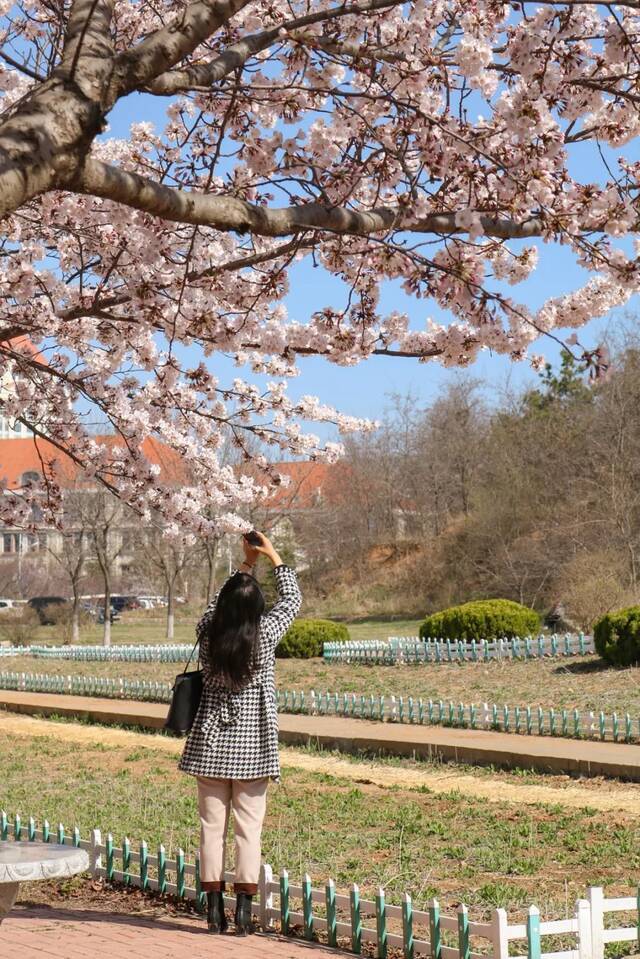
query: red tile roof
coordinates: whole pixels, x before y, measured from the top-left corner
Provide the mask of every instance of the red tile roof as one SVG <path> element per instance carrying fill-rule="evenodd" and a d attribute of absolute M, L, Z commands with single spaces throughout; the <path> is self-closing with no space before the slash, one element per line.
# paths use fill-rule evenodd
<path fill-rule="evenodd" d="M 23 485 L 22 476 L 28 472 L 36 472 L 42 475 L 43 467 L 52 478 L 63 487 L 69 487 L 79 480 L 81 473 L 80 469 L 69 456 L 62 452 L 49 441 L 33 437 L 0 439 L 0 477 L 6 481 L 8 488 L 14 489 Z M 143 441 L 142 451 L 146 459 L 151 463 L 159 465 L 161 469 L 160 480 L 164 483 L 185 482 L 186 472 L 178 454 L 154 438 L 148 438 Z M 118 436 L 95 436 L 96 442 L 109 446 L 123 446 L 122 441 Z"/>
<path fill-rule="evenodd" d="M 269 509 L 288 510 L 308 509 L 317 506 L 322 502 L 336 502 L 340 497 L 346 468 L 344 464 L 332 464 L 302 461 L 304 462 L 284 462 L 273 464 L 277 472 L 289 478 L 289 485 L 278 487 L 265 504 Z"/>
<path fill-rule="evenodd" d="M 27 335 L 19 335 L 8 340 L 0 342 L 0 347 L 7 347 L 17 353 L 30 354 L 34 357 L 37 357 L 41 364 L 48 365 L 46 358 Z"/>

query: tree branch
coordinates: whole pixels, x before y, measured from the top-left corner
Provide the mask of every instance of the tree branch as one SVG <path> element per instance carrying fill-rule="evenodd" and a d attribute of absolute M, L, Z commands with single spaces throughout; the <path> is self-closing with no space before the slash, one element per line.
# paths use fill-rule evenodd
<path fill-rule="evenodd" d="M 467 233 L 466 228 L 456 226 L 456 213 L 435 213 L 418 219 L 403 207 L 374 209 L 364 212 L 312 203 L 284 208 L 268 208 L 254 205 L 235 197 L 203 194 L 175 189 L 92 159 L 87 161 L 77 186 L 69 185 L 72 191 L 112 200 L 171 221 L 213 227 L 224 232 L 248 233 L 271 237 L 287 236 L 310 230 L 365 236 L 372 233 L 395 231 L 449 235 Z M 521 223 L 495 215 L 483 215 L 481 221 L 485 235 L 500 238 L 526 238 L 542 235 L 544 225 L 541 218 L 533 216 Z"/>
<path fill-rule="evenodd" d="M 63 77 L 68 81 L 73 81 L 90 100 L 102 103 L 105 81 L 111 69 L 113 52 L 111 29 L 115 0 L 75 0 L 72 4 L 65 36 L 61 62 L 54 72 L 54 76 Z"/>
<path fill-rule="evenodd" d="M 170 69 L 191 53 L 221 26 L 229 21 L 234 14 L 248 4 L 249 0 L 197 0 L 187 5 L 180 17 L 152 34 L 131 50 L 122 53 L 116 59 L 109 97 L 113 103 L 122 96 L 148 84 L 156 77 Z"/>
<path fill-rule="evenodd" d="M 168 72 L 159 76 L 148 85 L 149 92 L 159 95 L 168 95 L 195 88 L 208 87 L 233 71 L 243 66 L 250 57 L 266 49 L 277 40 L 281 29 L 289 32 L 330 20 L 336 19 L 349 15 L 372 13 L 398 5 L 402 0 L 369 0 L 365 3 L 348 3 L 312 14 L 285 21 L 270 29 L 246 37 L 225 49 L 222 54 L 210 62 L 194 65 L 182 70 Z M 322 45 L 322 38 L 318 38 L 318 46 Z"/>
<path fill-rule="evenodd" d="M 10 66 L 32 79 L 39 82 L 44 82 L 46 77 L 29 68 L 26 64 L 20 62 L 8 54 L 4 50 L 0 50 L 0 57 Z"/>
<path fill-rule="evenodd" d="M 607 78 L 605 76 L 601 81 L 597 81 L 588 79 L 576 79 L 569 81 L 574 85 L 596 90 L 610 95 L 614 97 L 619 97 L 634 103 L 640 103 L 640 94 L 635 94 L 628 90 L 618 88 L 614 86 L 607 86 L 606 83 Z"/>

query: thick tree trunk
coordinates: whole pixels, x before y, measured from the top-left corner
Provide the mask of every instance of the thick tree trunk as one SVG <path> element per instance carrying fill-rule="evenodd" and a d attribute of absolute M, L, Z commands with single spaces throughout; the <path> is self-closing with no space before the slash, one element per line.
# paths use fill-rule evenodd
<path fill-rule="evenodd" d="M 78 177 L 85 158 L 94 139 L 104 128 L 105 114 L 116 102 L 109 99 L 108 83 L 113 71 L 113 48 L 110 31 L 115 0 L 74 0 L 69 11 L 62 59 L 47 80 L 36 85 L 16 106 L 15 110 L 0 125 L 0 215 L 12 212 L 36 195 L 57 187 L 72 186 Z"/>

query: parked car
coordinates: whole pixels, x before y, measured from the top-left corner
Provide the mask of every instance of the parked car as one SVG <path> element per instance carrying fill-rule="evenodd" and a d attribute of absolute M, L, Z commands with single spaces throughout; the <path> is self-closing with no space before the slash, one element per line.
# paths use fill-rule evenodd
<path fill-rule="evenodd" d="M 140 598 L 134 595 L 126 595 L 116 594 L 111 597 L 111 602 L 114 609 L 119 613 L 125 610 L 141 608 L 139 599 Z"/>
<path fill-rule="evenodd" d="M 56 596 L 37 596 L 29 599 L 27 606 L 36 612 L 40 621 L 41 625 L 54 625 L 56 621 L 48 611 L 49 607 L 53 608 L 68 604 L 68 600 L 62 597 Z"/>
<path fill-rule="evenodd" d="M 149 609 L 154 609 L 158 607 L 163 607 L 167 605 L 167 602 L 165 597 L 157 595 L 140 595 L 138 598 L 142 608 Z"/>

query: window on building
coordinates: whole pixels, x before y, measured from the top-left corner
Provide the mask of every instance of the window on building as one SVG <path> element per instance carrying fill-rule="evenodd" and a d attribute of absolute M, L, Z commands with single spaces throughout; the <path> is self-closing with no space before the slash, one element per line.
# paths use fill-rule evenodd
<path fill-rule="evenodd" d="M 136 534 L 134 530 L 123 529 L 121 533 L 121 552 L 126 554 L 130 553 L 134 550 L 136 543 Z"/>
<path fill-rule="evenodd" d="M 28 483 L 38 483 L 40 480 L 40 474 L 36 471 L 28 471 L 22 474 L 21 479 L 22 485 L 26 485 Z"/>
<path fill-rule="evenodd" d="M 5 533 L 3 536 L 3 552 L 6 554 L 13 554 L 19 552 L 20 546 L 20 533 Z"/>

